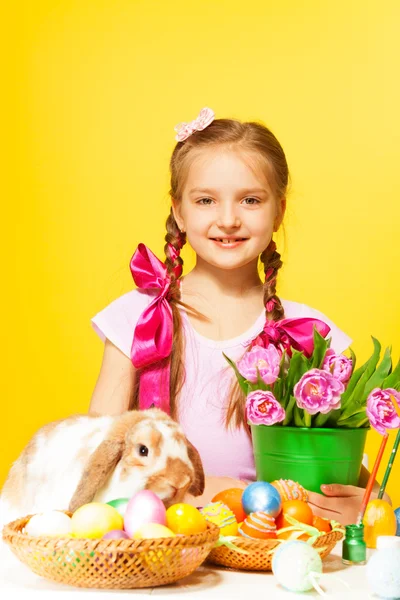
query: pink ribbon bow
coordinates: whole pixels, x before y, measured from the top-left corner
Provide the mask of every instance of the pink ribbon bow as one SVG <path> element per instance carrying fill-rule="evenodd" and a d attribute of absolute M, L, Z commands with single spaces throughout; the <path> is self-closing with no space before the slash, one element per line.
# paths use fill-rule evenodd
<path fill-rule="evenodd" d="M 197 118 L 189 123 L 183 122 L 176 125 L 174 129 L 177 133 L 175 139 L 179 142 L 183 141 L 186 139 L 196 131 L 200 131 L 206 128 L 215 119 L 215 115 L 212 109 L 205 107 L 200 112 Z"/>
<path fill-rule="evenodd" d="M 135 329 L 131 350 L 131 360 L 136 369 L 142 369 L 140 376 L 139 401 L 139 409 L 149 408 L 153 405 L 169 413 L 170 409 L 169 397 L 170 369 L 168 358 L 171 354 L 173 337 L 173 323 L 172 310 L 168 300 L 168 296 L 171 280 L 164 264 L 143 244 L 139 244 L 130 262 L 130 267 L 133 278 L 139 289 L 154 289 L 157 293 L 155 297 L 140 316 Z M 175 270 L 175 275 L 182 269 L 179 265 Z"/>
<path fill-rule="evenodd" d="M 271 343 L 275 346 L 281 346 L 287 351 L 290 356 L 292 347 L 304 353 L 308 358 L 312 355 L 314 348 L 313 331 L 315 326 L 322 337 L 326 337 L 331 328 L 321 320 L 312 318 L 291 318 L 278 321 L 266 320 L 263 331 L 252 343 L 252 345 L 261 345 L 265 347 Z"/>

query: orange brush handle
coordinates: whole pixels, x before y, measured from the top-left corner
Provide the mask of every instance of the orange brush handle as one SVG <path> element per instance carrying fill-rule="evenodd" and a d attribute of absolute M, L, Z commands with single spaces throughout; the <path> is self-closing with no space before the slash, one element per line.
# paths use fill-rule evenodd
<path fill-rule="evenodd" d="M 357 522 L 358 526 L 362 522 L 367 505 L 369 501 L 376 477 L 382 458 L 388 438 L 388 433 L 384 434 L 375 462 L 374 466 L 370 475 L 363 498 Z"/>

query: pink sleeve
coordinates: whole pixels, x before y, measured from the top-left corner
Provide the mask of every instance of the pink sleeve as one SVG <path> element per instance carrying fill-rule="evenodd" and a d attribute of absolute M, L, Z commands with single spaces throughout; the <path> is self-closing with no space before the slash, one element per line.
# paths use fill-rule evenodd
<path fill-rule="evenodd" d="M 91 322 L 94 329 L 103 341 L 107 338 L 127 356 L 130 357 L 131 346 L 136 325 L 141 314 L 151 301 L 152 297 L 151 293 L 143 292 L 135 289 L 127 293 L 115 300 L 92 318 Z"/>

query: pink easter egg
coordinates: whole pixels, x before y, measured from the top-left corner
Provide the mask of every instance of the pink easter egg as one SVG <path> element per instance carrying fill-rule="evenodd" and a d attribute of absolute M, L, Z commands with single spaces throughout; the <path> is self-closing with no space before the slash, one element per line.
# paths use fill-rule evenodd
<path fill-rule="evenodd" d="M 130 539 L 128 534 L 123 530 L 119 530 L 113 529 L 115 530 L 108 531 L 105 535 L 104 533 L 103 539 Z"/>
<path fill-rule="evenodd" d="M 128 533 L 129 537 L 133 537 L 134 533 L 143 525 L 149 523 L 157 523 L 162 525 L 166 525 L 166 509 L 162 501 L 156 494 L 149 490 L 142 490 L 134 495 L 129 501 L 124 516 L 124 530 Z"/>

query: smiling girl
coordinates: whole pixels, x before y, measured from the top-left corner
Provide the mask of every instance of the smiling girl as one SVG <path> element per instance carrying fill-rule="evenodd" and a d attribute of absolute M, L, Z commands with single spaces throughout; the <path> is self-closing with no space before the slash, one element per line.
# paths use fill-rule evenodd
<path fill-rule="evenodd" d="M 204 497 L 195 500 L 196 505 L 208 502 L 218 491 L 231 487 L 243 487 L 256 478 L 251 440 L 246 425 L 243 397 L 233 382 L 234 376 L 223 356 L 223 352 L 235 361 L 243 355 L 250 343 L 262 330 L 266 319 L 308 317 L 320 319 L 330 326 L 331 345 L 338 354 L 349 346 L 351 339 L 321 313 L 303 304 L 281 299 L 276 294 L 277 278 L 282 262 L 273 238 L 284 218 L 289 173 L 284 151 L 272 132 L 262 124 L 228 119 L 214 119 L 214 113 L 206 107 L 195 121 L 177 126 L 177 142 L 170 161 L 171 179 L 171 210 L 166 223 L 165 263 L 161 263 L 145 246 L 141 244 L 131 260 L 131 271 L 138 288 L 119 298 L 94 317 L 93 326 L 105 342 L 103 362 L 90 405 L 90 413 L 117 414 L 129 409 L 156 405 L 171 413 L 181 424 L 187 436 L 200 453 L 207 476 Z M 355 486 L 325 486 L 324 494 L 309 494 L 314 512 L 344 522 L 354 522 L 364 490 Z M 183 279 L 180 251 L 186 241 L 195 250 L 197 260 L 194 267 Z M 263 268 L 263 279 L 259 274 L 259 259 Z M 365 485 L 366 471 L 360 484 Z"/>

